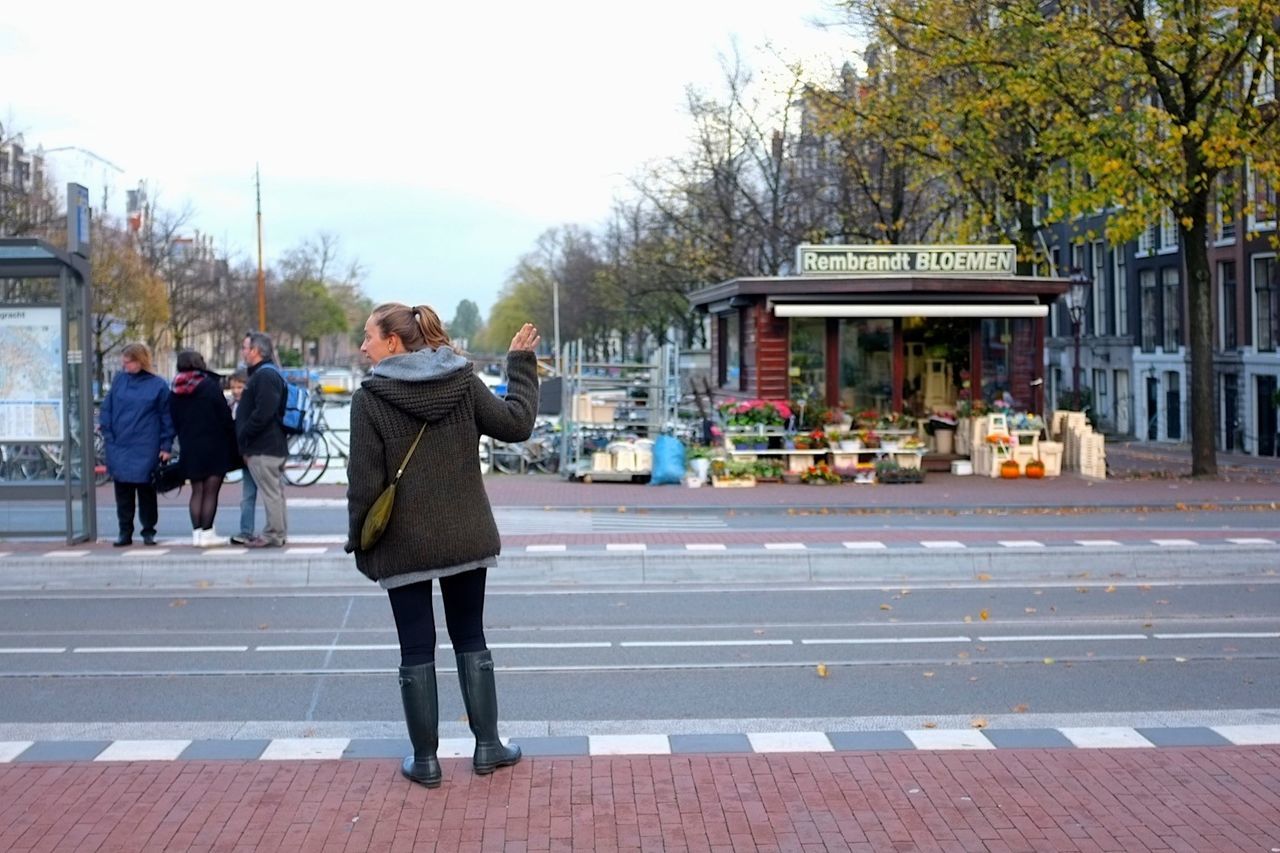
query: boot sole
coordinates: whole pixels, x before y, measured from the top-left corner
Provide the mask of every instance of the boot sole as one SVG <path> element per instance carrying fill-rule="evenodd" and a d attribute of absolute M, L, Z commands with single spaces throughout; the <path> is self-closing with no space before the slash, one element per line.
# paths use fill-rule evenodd
<path fill-rule="evenodd" d="M 442 773 L 438 775 L 422 777 L 415 776 L 409 772 L 404 763 L 402 763 L 401 770 L 401 775 L 410 781 L 428 788 L 438 788 L 442 783 Z"/>
<path fill-rule="evenodd" d="M 474 772 L 478 775 L 490 775 L 498 769 L 515 765 L 524 757 L 520 755 L 508 761 L 502 761 L 492 765 L 479 766 L 473 764 Z"/>

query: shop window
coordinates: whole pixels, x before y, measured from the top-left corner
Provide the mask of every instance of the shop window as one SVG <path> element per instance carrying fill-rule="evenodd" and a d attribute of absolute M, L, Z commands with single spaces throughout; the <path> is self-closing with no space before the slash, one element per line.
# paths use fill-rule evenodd
<path fill-rule="evenodd" d="M 1031 320 L 1023 318 L 984 319 L 981 323 L 982 370 L 981 396 L 989 404 L 1006 404 L 1014 410 L 1026 410 L 1030 408 L 1033 397 L 1032 381 L 1038 376 L 1040 368 L 1033 358 L 1033 326 Z"/>
<path fill-rule="evenodd" d="M 826 393 L 826 347 L 825 342 L 826 320 L 822 318 L 792 318 L 790 322 L 789 369 L 790 398 L 797 402 L 805 401 L 811 405 L 825 405 Z"/>
<path fill-rule="evenodd" d="M 892 403 L 893 320 L 879 318 L 875 319 L 842 319 L 839 326 L 840 382 L 840 406 L 848 415 L 868 410 L 889 411 Z"/>
<path fill-rule="evenodd" d="M 1109 301 L 1109 296 L 1106 284 L 1106 243 L 1100 239 L 1092 243 L 1091 252 L 1091 278 L 1093 285 L 1093 291 L 1091 298 L 1094 315 L 1094 335 L 1105 335 L 1110 332 Z"/>
<path fill-rule="evenodd" d="M 1120 245 L 1115 248 L 1113 256 L 1113 282 L 1115 313 L 1115 335 L 1129 335 L 1128 312 L 1126 249 L 1126 245 Z"/>
<path fill-rule="evenodd" d="M 743 390 L 742 349 L 742 316 L 740 311 L 718 316 L 718 384 L 721 388 L 733 390 Z"/>

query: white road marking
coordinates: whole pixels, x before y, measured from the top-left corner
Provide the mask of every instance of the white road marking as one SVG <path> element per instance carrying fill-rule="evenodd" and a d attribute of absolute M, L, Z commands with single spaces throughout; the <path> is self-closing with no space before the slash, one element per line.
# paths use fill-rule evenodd
<path fill-rule="evenodd" d="M 136 551 L 129 556 L 156 557 L 165 555 L 169 553 L 169 549 L 165 548 L 144 548 L 144 549 Z"/>
<path fill-rule="evenodd" d="M 286 547 L 285 554 L 306 555 L 313 555 L 324 554 L 329 550 L 325 547 Z"/>
<path fill-rule="evenodd" d="M 842 543 L 844 547 L 853 550 L 861 550 L 884 549 L 888 547 L 882 542 L 877 541 L 859 542 L 851 542 L 847 541 Z"/>
<path fill-rule="evenodd" d="M 165 647 L 121 646 L 119 647 L 80 647 L 71 649 L 73 653 L 97 654 L 122 653 L 190 653 L 235 652 L 244 652 L 248 650 L 248 646 L 175 646 Z"/>
<path fill-rule="evenodd" d="M 1153 743 L 1145 738 L 1132 728 L 1124 727 L 1065 727 L 1058 730 L 1076 746 L 1083 748 L 1137 748 L 1154 747 Z"/>
<path fill-rule="evenodd" d="M 1082 540 L 1075 540 L 1077 544 L 1087 547 L 1118 547 L 1122 544 L 1118 541 L 1109 539 L 1086 539 Z"/>
<path fill-rule="evenodd" d="M 916 729 L 903 732 L 918 749 L 935 750 L 982 750 L 995 749 L 995 745 L 975 729 Z"/>
<path fill-rule="evenodd" d="M 535 544 L 526 546 L 526 552 L 563 552 L 567 550 L 567 546 L 563 544 Z"/>
<path fill-rule="evenodd" d="M 690 551 L 722 551 L 727 550 L 727 546 L 722 543 L 686 543 L 685 548 Z"/>
<path fill-rule="evenodd" d="M 1078 640 L 1083 641 L 1094 641 L 1147 640 L 1148 636 L 1144 634 L 1064 634 L 1060 635 L 1011 635 L 979 636 L 978 641 L 983 642 L 1022 642 L 1049 641 L 1053 642 Z"/>
<path fill-rule="evenodd" d="M 257 645 L 254 650 L 260 652 L 334 651 L 376 651 L 399 650 L 399 644 L 355 644 L 345 645 L 323 644 L 316 644 L 312 645 Z"/>
<path fill-rule="evenodd" d="M 1199 633 L 1166 633 L 1152 634 L 1156 639 L 1280 639 L 1280 632 L 1203 632 Z"/>
<path fill-rule="evenodd" d="M 802 645 L 858 645 L 891 644 L 946 643 L 971 642 L 971 638 L 966 636 L 951 636 L 949 637 L 902 637 L 880 638 L 826 638 L 804 639 L 800 641 Z"/>
<path fill-rule="evenodd" d="M 1007 548 L 1038 548 L 1045 547 L 1043 542 L 1032 540 L 999 540 L 997 544 Z"/>
<path fill-rule="evenodd" d="M 20 754 L 33 745 L 34 741 L 9 741 L 5 742 L 0 742 L 0 763 L 7 763 L 12 761 Z"/>
<path fill-rule="evenodd" d="M 1167 547 L 1191 547 L 1199 544 L 1191 539 L 1152 539 L 1151 541 L 1158 546 Z"/>
<path fill-rule="evenodd" d="M 605 546 L 607 551 L 644 551 L 648 548 L 645 543 L 609 543 Z"/>
<path fill-rule="evenodd" d="M 806 546 L 804 543 L 792 542 L 782 542 L 778 543 L 764 543 L 763 547 L 767 550 L 806 550 Z"/>
<path fill-rule="evenodd" d="M 614 644 L 606 642 L 568 642 L 556 643 L 552 642 L 540 643 L 489 643 L 489 648 L 518 649 L 563 649 L 586 648 L 611 648 Z"/>
<path fill-rule="evenodd" d="M 262 754 L 259 760 L 332 760 L 340 758 L 351 741 L 346 738 L 282 738 L 272 740 Z"/>
<path fill-rule="evenodd" d="M 919 544 L 925 548 L 936 548 L 940 549 L 951 548 L 957 548 L 962 549 L 966 547 L 964 543 L 953 540 L 922 540 Z"/>
<path fill-rule="evenodd" d="M 58 654 L 66 652 L 66 648 L 44 647 L 9 647 L 7 648 L 0 648 L 0 654 Z"/>
<path fill-rule="evenodd" d="M 71 550 L 69 551 L 61 551 L 47 552 L 41 556 L 48 558 L 76 558 L 88 556 L 90 552 L 85 550 Z"/>
<path fill-rule="evenodd" d="M 767 646 L 794 645 L 793 641 L 788 639 L 779 639 L 777 640 L 715 640 L 693 641 L 623 641 L 618 643 L 619 647 L 626 648 L 710 647 L 759 646 Z"/>
<path fill-rule="evenodd" d="M 1264 745 L 1280 743 L 1280 725 L 1225 725 L 1223 726 L 1211 726 L 1210 728 L 1234 744 L 1242 746 L 1247 745 Z"/>
<path fill-rule="evenodd" d="M 94 758 L 94 761 L 170 761 L 174 760 L 191 744 L 191 740 L 116 740 Z"/>
<path fill-rule="evenodd" d="M 593 735 L 588 738 L 590 755 L 639 755 L 670 754 L 670 743 L 667 735 Z"/>
<path fill-rule="evenodd" d="M 1229 538 L 1225 541 L 1235 544 L 1246 545 L 1272 545 L 1276 544 L 1274 540 L 1266 538 Z"/>
<path fill-rule="evenodd" d="M 800 752 L 832 752 L 835 748 L 824 732 L 766 732 L 762 733 L 746 733 L 754 752 L 759 753 Z"/>

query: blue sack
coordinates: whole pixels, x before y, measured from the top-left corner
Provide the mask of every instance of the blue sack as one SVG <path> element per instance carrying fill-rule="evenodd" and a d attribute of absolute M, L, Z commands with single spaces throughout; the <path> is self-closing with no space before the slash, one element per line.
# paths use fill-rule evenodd
<path fill-rule="evenodd" d="M 653 463 L 650 485 L 681 484 L 685 474 L 685 447 L 680 440 L 671 435 L 661 434 L 655 440 L 652 453 Z"/>

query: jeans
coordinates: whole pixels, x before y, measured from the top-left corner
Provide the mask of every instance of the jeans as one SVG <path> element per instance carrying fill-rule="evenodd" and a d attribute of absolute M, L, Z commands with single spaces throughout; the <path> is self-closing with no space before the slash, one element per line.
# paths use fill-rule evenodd
<path fill-rule="evenodd" d="M 247 538 L 252 536 L 255 529 L 255 520 L 257 487 L 247 464 L 243 467 L 242 488 L 242 494 L 240 502 L 240 523 L 239 534 Z"/>

